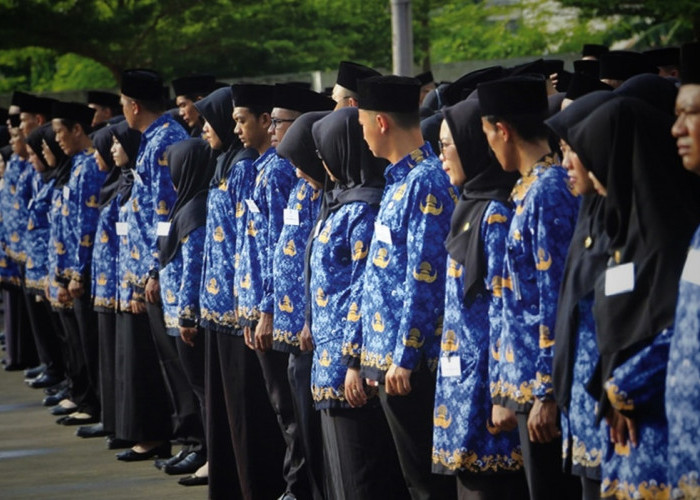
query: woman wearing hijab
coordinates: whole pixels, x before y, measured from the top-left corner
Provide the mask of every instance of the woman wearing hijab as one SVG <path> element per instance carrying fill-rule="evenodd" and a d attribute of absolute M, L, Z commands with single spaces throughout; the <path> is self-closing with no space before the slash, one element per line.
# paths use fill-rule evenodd
<path fill-rule="evenodd" d="M 88 427 L 80 427 L 76 433 L 81 437 L 113 436 L 116 428 L 115 369 L 117 282 L 118 238 L 116 230 L 119 208 L 128 200 L 133 180 L 130 170 L 132 165 L 128 162 L 117 166 L 111 152 L 116 137 L 121 137 L 130 150 L 138 149 L 141 133 L 129 128 L 125 121 L 117 125 L 102 128 L 93 135 L 94 153 L 99 169 L 108 175 L 99 192 L 99 215 L 96 229 L 91 272 L 91 293 L 98 326 L 100 399 L 102 408 L 101 423 Z"/>
<path fill-rule="evenodd" d="M 241 182 L 252 183 L 253 172 L 250 166 L 259 153 L 249 148 L 244 148 L 234 132 L 235 123 L 232 117 L 233 107 L 231 87 L 216 90 L 194 105 L 204 119 L 204 135 L 211 149 L 218 154 L 208 193 L 206 231 L 200 293 L 200 324 L 205 330 L 206 415 L 208 474 L 201 471 L 182 479 L 180 483 L 188 485 L 209 484 L 209 493 L 212 498 L 223 498 L 240 489 L 236 472 L 236 463 L 229 424 L 229 412 L 233 413 L 240 403 L 233 385 L 232 340 L 241 335 L 235 312 L 236 304 L 232 284 L 234 280 L 234 262 L 242 238 L 236 238 L 240 234 L 245 234 L 244 218 L 238 208 L 243 206 L 243 200 L 236 199 Z"/>
<path fill-rule="evenodd" d="M 609 241 L 604 231 L 604 198 L 596 193 L 586 165 L 582 164 L 571 143 L 569 132 L 571 128 L 584 119 L 598 106 L 615 97 L 610 91 L 598 91 L 579 98 L 545 123 L 559 138 L 563 156 L 563 166 L 567 169 L 571 189 L 583 198 L 566 262 L 559 296 L 555 332 L 556 346 L 553 363 L 553 378 L 555 397 L 563 414 L 561 419 L 564 468 L 581 479 L 583 498 L 589 500 L 600 498 L 600 469 L 603 453 L 603 438 L 595 413 L 595 399 L 587 392 L 586 387 L 593 375 L 598 358 L 595 327 L 592 310 L 594 281 L 604 271 L 608 257 L 607 249 Z M 605 177 L 604 172 L 597 170 L 598 175 Z"/>
<path fill-rule="evenodd" d="M 311 331 L 314 343 L 311 389 L 316 409 L 321 411 L 324 447 L 327 458 L 331 499 L 356 499 L 385 498 L 401 482 L 398 467 L 395 478 L 385 477 L 396 457 L 387 456 L 387 451 L 393 450 L 384 418 L 379 406 L 376 389 L 366 386 L 359 374 L 362 335 L 360 318 L 362 313 L 360 301 L 363 288 L 363 276 L 374 223 L 384 186 L 383 170 L 386 162 L 373 158 L 363 138 L 356 108 L 343 108 L 315 123 L 312 130 L 316 147 L 330 177 L 336 184 L 328 197 L 326 218 L 319 221 L 310 244 Z"/>
<path fill-rule="evenodd" d="M 670 496 L 666 462 L 667 428 L 663 399 L 669 344 L 673 328 L 674 310 L 683 260 L 694 229 L 700 222 L 700 179 L 684 169 L 675 153 L 673 140 L 668 132 L 673 122 L 672 117 L 635 98 L 619 97 L 596 109 L 589 117 L 569 131 L 571 145 L 607 191 L 604 216 L 605 231 L 610 241 L 608 247 L 609 265 L 596 281 L 593 311 L 600 358 L 595 376 L 589 387 L 598 399 L 598 414 L 606 416 L 612 442 L 607 442 L 603 459 L 601 497 L 617 495 L 623 498 L 654 498 Z M 607 165 L 607 176 L 603 176 L 601 165 Z"/>
<path fill-rule="evenodd" d="M 513 210 L 507 199 L 518 176 L 505 172 L 490 154 L 481 124 L 478 100 L 468 100 L 444 110 L 445 117 L 440 130 L 441 162 L 453 185 L 463 191 L 451 219 L 451 228 L 445 244 L 448 252 L 446 285 L 440 367 L 437 377 L 434 411 L 433 444 L 433 472 L 457 476 L 457 486 L 460 499 L 515 499 L 527 496 L 517 431 L 495 429 L 490 425 L 492 408 L 489 386 L 489 368 L 490 352 L 498 352 L 496 342 L 500 333 L 497 320 L 491 327 L 489 318 L 497 317 L 500 306 L 500 287 L 496 286 L 504 258 L 505 240 Z"/>

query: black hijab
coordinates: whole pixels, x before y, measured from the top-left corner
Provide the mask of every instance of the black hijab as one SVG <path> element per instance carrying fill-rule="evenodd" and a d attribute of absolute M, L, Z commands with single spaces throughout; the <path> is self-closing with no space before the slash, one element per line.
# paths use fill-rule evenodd
<path fill-rule="evenodd" d="M 138 131 L 129 127 L 127 122 L 124 120 L 107 128 L 112 136 L 119 142 L 124 150 L 128 160 L 127 164 L 120 167 L 120 182 L 113 196 L 120 195 L 120 206 L 124 205 L 130 197 L 134 177 L 133 171 L 141 140 L 141 133 Z"/>
<path fill-rule="evenodd" d="M 500 201 L 507 204 L 512 189 L 519 176 L 517 172 L 511 173 L 505 172 L 491 153 L 483 132 L 478 100 L 470 98 L 444 110 L 445 120 L 452 134 L 454 142 L 466 179 L 461 196 L 452 215 L 450 232 L 445 242 L 445 247 L 452 258 L 464 266 L 464 301 L 470 300 L 478 292 L 484 289 L 483 278 L 486 273 L 483 244 L 480 233 L 481 221 L 490 201 Z"/>
<path fill-rule="evenodd" d="M 631 97 L 635 97 L 644 101 L 661 111 L 673 115 L 675 114 L 675 103 L 678 90 L 676 86 L 671 80 L 657 75 L 647 73 L 633 76 L 613 91 L 616 95 Z"/>
<path fill-rule="evenodd" d="M 48 170 L 51 172 L 49 178 L 55 178 L 56 180 L 54 187 L 59 189 L 69 182 L 72 163 L 71 158 L 65 154 L 56 141 L 55 133 L 50 125 L 45 129 L 44 136 L 44 140 L 55 158 L 57 164 L 53 168 Z"/>
<path fill-rule="evenodd" d="M 160 240 L 160 261 L 162 268 L 173 259 L 176 254 L 182 239 L 195 229 L 206 224 L 207 197 L 210 181 L 213 173 L 210 167 L 210 148 L 202 139 L 194 138 L 173 144 L 167 149 L 166 154 L 173 183 L 177 192 L 177 197 L 175 203 L 170 212 L 169 217 L 171 224 L 169 234 Z"/>
<path fill-rule="evenodd" d="M 119 186 L 121 183 L 121 169 L 115 168 L 115 164 L 111 154 L 112 138 L 112 134 L 109 129 L 110 127 L 104 126 L 96 131 L 91 135 L 93 146 L 98 152 L 109 169 L 103 184 L 100 189 L 99 198 L 99 208 L 101 210 L 110 203 L 117 194 Z"/>
<path fill-rule="evenodd" d="M 44 166 L 44 171 L 41 173 L 43 181 L 46 182 L 55 176 L 55 169 L 49 167 L 44 158 L 42 152 L 42 143 L 46 133 L 46 129 L 52 127 L 49 123 L 36 128 L 27 136 L 26 141 L 27 146 L 36 154 Z"/>
<path fill-rule="evenodd" d="M 605 273 L 601 274 L 595 284 L 594 314 L 600 359 L 596 374 L 588 388 L 599 400 L 601 413 L 607 410 L 607 399 L 602 387 L 614 368 L 649 342 L 662 330 L 672 325 L 677 297 L 678 284 L 689 242 L 695 229 L 700 223 L 700 178 L 684 169 L 676 152 L 675 141 L 669 132 L 674 121 L 673 117 L 636 98 L 619 97 L 600 106 L 587 118 L 570 131 L 570 139 L 584 164 L 602 175 L 602 167 L 591 162 L 607 165 L 607 192 L 604 214 L 605 231 L 610 241 L 608 252 L 612 257 L 612 265 L 634 262 L 634 290 L 611 296 L 605 296 Z"/>
<path fill-rule="evenodd" d="M 283 139 L 278 146 L 276 150 L 278 155 L 289 160 L 295 166 L 323 186 L 326 178 L 326 173 L 323 167 L 321 160 L 316 152 L 316 147 L 312 133 L 312 127 L 314 123 L 329 115 L 332 111 L 316 111 L 306 113 L 298 117 L 292 124 L 285 134 Z"/>
<path fill-rule="evenodd" d="M 557 317 L 555 327 L 555 346 L 553 364 L 553 380 L 555 397 L 560 407 L 567 410 L 570 404 L 576 342 L 579 323 L 578 303 L 585 296 L 593 291 L 596 279 L 605 269 L 608 258 L 609 240 L 604 230 L 604 198 L 594 193 L 583 195 L 577 221 L 569 248 L 557 306 Z M 581 97 L 545 122 L 556 135 L 565 141 L 577 152 L 577 147 L 571 146 L 570 129 L 585 119 L 594 109 L 615 97 L 611 91 L 597 91 Z M 589 168 L 584 162 L 584 167 Z"/>

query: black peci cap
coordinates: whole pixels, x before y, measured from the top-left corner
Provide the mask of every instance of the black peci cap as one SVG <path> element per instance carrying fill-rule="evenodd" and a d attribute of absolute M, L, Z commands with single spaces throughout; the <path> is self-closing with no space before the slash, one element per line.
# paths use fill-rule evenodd
<path fill-rule="evenodd" d="M 680 61 L 680 78 L 682 84 L 700 84 L 700 42 L 690 42 L 684 44 L 681 46 Z"/>
<path fill-rule="evenodd" d="M 359 82 L 359 108 L 364 110 L 404 113 L 418 112 L 419 106 L 420 82 L 414 78 L 389 75 L 387 76 L 377 76 L 364 79 Z"/>
<path fill-rule="evenodd" d="M 612 87 L 602 82 L 597 78 L 585 73 L 575 73 L 570 83 L 565 96 L 567 99 L 574 100 L 582 96 L 597 90 L 605 90 L 612 91 Z"/>
<path fill-rule="evenodd" d="M 477 88 L 478 84 L 498 79 L 504 77 L 504 69 L 500 66 L 493 66 L 473 71 L 464 75 L 457 80 L 449 84 L 442 93 L 442 99 L 445 105 L 453 105 L 464 99 Z"/>
<path fill-rule="evenodd" d="M 419 80 L 421 84 L 421 86 L 429 84 L 434 82 L 434 77 L 431 71 L 427 71 L 419 74 L 414 77 Z"/>
<path fill-rule="evenodd" d="M 367 66 L 348 61 L 342 61 L 339 65 L 338 73 L 336 83 L 341 86 L 353 92 L 358 92 L 358 81 L 366 78 L 380 75 L 379 72 Z"/>
<path fill-rule="evenodd" d="M 663 48 L 658 48 L 645 51 L 643 53 L 651 64 L 657 67 L 672 66 L 679 66 L 680 62 L 680 47 L 665 47 Z"/>
<path fill-rule="evenodd" d="M 582 57 L 595 57 L 597 58 L 606 53 L 609 52 L 609 48 L 607 46 L 599 44 L 584 44 L 582 51 Z"/>
<path fill-rule="evenodd" d="M 120 104 L 120 96 L 116 94 L 108 92 L 100 91 L 87 91 L 87 104 L 93 104 L 113 108 L 118 108 Z"/>
<path fill-rule="evenodd" d="M 273 106 L 274 86 L 270 85 L 256 84 L 235 84 L 231 86 L 232 92 L 232 98 L 236 107 L 251 107 L 271 110 Z"/>
<path fill-rule="evenodd" d="M 540 78 L 524 76 L 516 76 L 490 82 L 483 83 L 478 86 L 478 96 L 482 116 L 492 115 L 499 116 L 526 115 L 546 115 L 548 111 L 548 101 L 545 80 Z"/>
<path fill-rule="evenodd" d="M 131 69 L 123 71 L 122 76 L 121 93 L 131 98 L 152 101 L 159 101 L 163 99 L 163 83 L 162 79 L 158 73 L 152 70 L 146 69 Z"/>
<path fill-rule="evenodd" d="M 273 100 L 273 107 L 287 109 L 304 113 L 312 111 L 322 111 L 334 109 L 336 103 L 331 99 L 323 95 L 313 91 L 296 85 L 284 84 L 276 84 L 274 87 Z"/>
<path fill-rule="evenodd" d="M 638 74 L 649 73 L 658 74 L 658 69 L 650 63 L 645 55 L 638 52 L 628 51 L 611 51 L 602 55 L 600 59 L 599 79 L 625 80 Z"/>
<path fill-rule="evenodd" d="M 582 60 L 576 60 L 573 64 L 575 73 L 584 73 L 599 80 L 600 68 L 600 62 L 597 60 Z"/>
<path fill-rule="evenodd" d="M 52 114 L 54 118 L 70 120 L 79 123 L 84 126 L 85 130 L 89 127 L 95 114 L 95 110 L 82 103 L 72 102 L 65 102 L 57 101 L 53 103 Z"/>
<path fill-rule="evenodd" d="M 186 95 L 205 96 L 209 94 L 214 88 L 216 80 L 214 75 L 203 74 L 201 75 L 193 75 L 179 78 L 172 80 L 172 86 L 176 96 Z"/>

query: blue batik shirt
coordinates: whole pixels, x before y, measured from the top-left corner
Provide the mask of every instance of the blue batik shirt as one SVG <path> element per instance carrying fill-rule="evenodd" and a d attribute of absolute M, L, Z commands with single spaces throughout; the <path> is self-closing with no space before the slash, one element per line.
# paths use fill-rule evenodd
<path fill-rule="evenodd" d="M 172 336 L 179 336 L 179 327 L 198 327 L 200 306 L 199 301 L 199 286 L 201 281 L 204 244 L 206 236 L 206 226 L 199 226 L 181 239 L 180 246 L 173 258 L 160 272 L 161 297 L 165 324 L 168 334 Z"/>
<path fill-rule="evenodd" d="M 165 153 L 169 145 L 189 138 L 185 130 L 167 112 L 156 119 L 142 134 L 134 172 L 134 181 L 128 206 L 128 216 L 130 255 L 126 280 L 132 285 L 134 299 L 142 300 L 146 282 L 150 272 L 159 270 L 157 228 L 159 222 L 166 222 L 171 208 L 175 201 L 176 197 Z"/>
<path fill-rule="evenodd" d="M 134 293 L 128 279 L 132 274 L 129 266 L 132 258 L 131 254 L 132 248 L 129 242 L 132 233 L 129 230 L 128 222 L 129 202 L 119 207 L 117 222 L 115 225 L 115 231 L 118 241 L 116 270 L 117 269 L 116 279 L 117 291 L 117 306 L 119 311 L 127 312 L 131 312 L 131 300 L 135 298 Z M 135 296 L 143 300 L 143 294 Z"/>
<path fill-rule="evenodd" d="M 29 212 L 26 237 L 26 249 L 27 257 L 26 262 L 25 285 L 29 292 L 43 296 L 48 274 L 48 247 L 50 234 L 49 213 L 51 209 L 54 190 L 55 179 L 44 182 L 41 174 L 36 173 L 33 180 L 33 196 L 29 204 Z"/>
<path fill-rule="evenodd" d="M 425 144 L 388 168 L 385 173 L 386 183 L 371 243 L 362 301 L 363 344 L 361 358 L 362 372 L 365 377 L 382 382 L 391 363 L 413 371 L 423 362 L 433 371 L 436 367 L 439 353 L 444 303 L 444 290 L 446 251 L 444 244 L 457 196 L 429 143 Z"/>
<path fill-rule="evenodd" d="M 305 297 L 304 269 L 306 244 L 319 213 L 322 190 L 313 188 L 306 180 L 300 179 L 290 194 L 284 213 L 284 224 L 274 251 L 273 259 L 274 293 L 275 307 L 273 315 L 273 349 L 284 352 L 300 353 L 299 334 L 304 325 L 306 304 Z"/>
<path fill-rule="evenodd" d="M 24 263 L 26 259 L 26 243 L 25 238 L 29 213 L 28 206 L 32 196 L 32 187 L 35 171 L 31 163 L 13 154 L 8 164 L 8 171 L 12 166 L 11 178 L 16 180 L 10 184 L 10 192 L 12 196 L 10 202 L 9 211 L 3 222 L 8 236 L 6 252 L 9 257 L 19 263 Z M 15 179 L 15 170 L 17 174 Z"/>
<path fill-rule="evenodd" d="M 19 268 L 15 262 L 7 256 L 6 250 L 9 237 L 4 220 L 10 216 L 12 200 L 11 187 L 13 184 L 11 171 L 9 180 L 6 167 L 5 176 L 0 181 L 0 283 L 15 286 L 21 286 Z"/>
<path fill-rule="evenodd" d="M 93 305 L 97 312 L 116 312 L 117 298 L 117 269 L 119 246 L 118 236 L 116 230 L 116 224 L 118 220 L 120 196 L 115 196 L 100 212 L 97 224 L 92 264 L 91 278 Z"/>
<path fill-rule="evenodd" d="M 700 228 L 697 229 L 692 240 L 680 282 L 675 321 L 675 331 L 671 340 L 666 383 L 665 403 L 669 434 L 668 458 L 669 482 L 672 489 L 671 497 L 675 499 L 700 498 L 700 408 Z"/>
<path fill-rule="evenodd" d="M 499 357 L 498 376 L 491 388 L 494 403 L 519 411 L 528 411 L 535 399 L 548 400 L 553 397 L 552 378 L 553 336 L 559 290 L 569 245 L 576 222 L 580 199 L 572 193 L 568 186 L 567 174 L 554 155 L 548 155 L 536 163 L 529 172 L 518 180 L 511 194 L 515 210 L 506 241 L 506 255 L 500 280 L 503 298 L 503 324 L 498 351 L 493 354 Z"/>
<path fill-rule="evenodd" d="M 483 278 L 484 291 L 477 293 L 467 306 L 464 302 L 464 266 L 447 256 L 443 330 L 440 351 L 440 368 L 437 375 L 433 422 L 432 470 L 436 473 L 455 474 L 459 471 L 471 474 L 483 474 L 515 471 L 524 467 L 517 431 L 494 433 L 489 424 L 492 406 L 489 388 L 489 352 L 496 344 L 500 331 L 500 322 L 493 328 L 488 318 L 494 309 L 500 311 L 501 290 L 493 286 L 493 278 L 500 275 L 505 251 L 505 241 L 512 212 L 511 208 L 500 202 L 491 201 L 486 210 L 479 227 L 486 265 L 486 274 Z"/>
<path fill-rule="evenodd" d="M 59 277 L 57 273 L 59 258 L 65 256 L 64 237 L 64 233 L 67 229 L 63 221 L 65 217 L 62 214 L 65 201 L 63 195 L 63 187 L 54 187 L 51 197 L 51 207 L 48 214 L 50 227 L 49 232 L 48 257 L 48 274 L 49 294 L 48 298 L 52 308 L 55 310 L 72 309 L 72 302 L 62 303 L 58 302 L 58 286 L 67 286 L 67 283 L 63 277 L 59 283 Z"/>
<path fill-rule="evenodd" d="M 242 222 L 239 230 L 236 225 L 240 220 L 244 220 L 245 203 L 237 198 L 241 190 L 241 181 L 254 178 L 253 159 L 244 159 L 233 165 L 228 175 L 216 186 L 212 186 L 208 191 L 207 208 L 206 237 L 204 247 L 204 262 L 200 287 L 200 325 L 218 332 L 234 334 L 237 330 L 234 293 L 235 269 L 234 265 L 238 242 L 243 240 L 242 235 L 246 225 Z"/>
<path fill-rule="evenodd" d="M 313 239 L 310 260 L 311 275 L 310 279 L 312 326 L 312 335 L 314 343 L 312 374 L 312 394 L 317 410 L 332 407 L 349 407 L 344 396 L 344 384 L 347 366 L 359 366 L 360 348 L 362 344 L 362 294 L 369 247 L 374 229 L 373 225 L 378 209 L 364 202 L 353 202 L 341 206 L 329 215 Z"/>

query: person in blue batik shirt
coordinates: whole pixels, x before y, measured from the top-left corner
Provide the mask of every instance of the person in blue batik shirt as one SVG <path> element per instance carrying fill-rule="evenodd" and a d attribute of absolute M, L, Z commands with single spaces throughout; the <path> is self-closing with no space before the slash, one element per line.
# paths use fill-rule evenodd
<path fill-rule="evenodd" d="M 379 387 L 379 397 L 391 431 L 406 484 L 413 498 L 451 498 L 455 493 L 454 485 L 447 477 L 431 474 L 432 422 L 436 370 L 439 354 L 443 314 L 446 253 L 444 243 L 457 196 L 430 145 L 422 139 L 418 112 L 419 82 L 412 78 L 388 76 L 367 78 L 359 82 L 359 120 L 366 142 L 374 155 L 386 159 L 391 163 L 385 171 L 386 183 L 369 250 L 362 302 L 361 374 Z"/>
<path fill-rule="evenodd" d="M 595 406 L 596 400 L 585 389 L 593 376 L 598 357 L 595 327 L 592 311 L 595 280 L 604 271 L 608 257 L 607 249 L 609 241 L 604 230 L 604 197 L 596 193 L 589 172 L 576 153 L 576 144 L 571 141 L 569 131 L 599 105 L 615 97 L 610 91 L 599 91 L 579 98 L 545 123 L 559 137 L 563 159 L 562 164 L 567 169 L 571 188 L 583 198 L 567 258 L 559 296 L 555 333 L 556 347 L 553 360 L 553 373 L 554 395 L 563 414 L 561 419 L 564 468 L 581 479 L 582 499 L 589 500 L 600 498 L 601 465 L 603 456 L 604 437 L 596 417 Z M 604 172 L 596 171 L 598 177 L 605 178 Z"/>
<path fill-rule="evenodd" d="M 275 311 L 273 315 L 273 349 L 289 353 L 288 372 L 291 394 L 295 401 L 294 407 L 295 417 L 303 444 L 307 472 L 316 498 L 322 498 L 324 475 L 320 415 L 314 409 L 310 388 L 313 353 L 305 349 L 301 339 L 308 307 L 305 290 L 306 247 L 313 228 L 319 216 L 326 174 L 316 152 L 312 131 L 313 124 L 331 112 L 319 111 L 306 113 L 297 118 L 285 133 L 277 148 L 278 154 L 287 159 L 296 167 L 296 173 L 299 180 L 291 192 L 284 214 L 284 225 L 275 247 L 273 256 Z"/>
<path fill-rule="evenodd" d="M 95 111 L 83 104 L 56 102 L 52 109 L 53 118 L 52 125 L 59 146 L 71 159 L 72 167 L 69 181 L 63 188 L 63 200 L 59 224 L 63 227 L 63 244 L 65 253 L 58 252 L 56 279 L 65 289 L 73 300 L 73 311 L 63 311 L 62 316 L 67 335 L 78 339 L 86 374 L 86 388 L 77 409 L 76 413 L 59 419 L 59 423 L 66 425 L 88 424 L 99 422 L 100 406 L 98 395 L 99 373 L 97 336 L 97 319 L 93 309 L 90 292 L 85 290 L 85 283 L 89 288 L 92 253 L 99 210 L 99 191 L 106 175 L 98 170 L 91 139 L 87 134 Z M 63 291 L 59 288 L 59 301 Z"/>
<path fill-rule="evenodd" d="M 198 400 L 203 424 L 206 420 L 204 412 L 205 405 L 204 384 L 204 352 L 203 331 L 199 324 L 199 301 L 205 233 L 208 186 L 213 173 L 210 147 L 200 139 L 190 139 L 170 146 L 166 152 L 177 197 L 169 218 L 169 231 L 160 241 L 160 281 L 166 332 L 174 339 L 181 364 L 191 388 Z M 186 456 L 175 464 L 165 466 L 164 471 L 169 474 L 194 473 L 206 462 L 206 446 L 205 435 L 190 437 L 192 443 Z"/>
<path fill-rule="evenodd" d="M 372 237 L 374 222 L 383 190 L 386 161 L 373 157 L 362 137 L 362 131 L 357 119 L 358 109 L 349 107 L 337 111 L 313 125 L 313 136 L 318 152 L 334 186 L 326 194 L 325 216 L 316 226 L 310 248 L 311 327 L 314 345 L 311 387 L 315 406 L 321 418 L 323 446 L 332 498 L 364 499 L 397 497 L 408 494 L 400 485 L 402 481 L 390 434 L 378 401 L 376 388 L 367 386 L 359 375 L 360 348 L 362 344 L 361 301 L 369 245 Z"/>
<path fill-rule="evenodd" d="M 669 428 L 668 469 L 671 498 L 676 499 L 700 498 L 700 436 L 698 432 L 700 425 L 700 226 L 693 236 L 679 286 L 678 302 L 676 308 L 674 332 L 670 347 L 666 388 L 666 398 L 665 405 Z M 681 84 L 676 103 L 677 119 L 672 129 L 684 167 L 695 174 L 700 175 L 700 125 L 697 112 L 700 107 L 700 42 L 684 44 L 681 48 Z"/>
<path fill-rule="evenodd" d="M 490 425 L 491 407 L 489 365 L 491 349 L 495 349 L 500 333 L 500 323 L 490 324 L 489 317 L 495 317 L 493 310 L 500 310 L 500 289 L 493 287 L 493 278 L 501 273 L 505 249 L 505 240 L 512 213 L 508 198 L 518 174 L 504 171 L 490 153 L 481 126 L 478 100 L 471 99 L 444 110 L 444 119 L 440 128 L 441 162 L 453 186 L 461 189 L 462 194 L 452 216 L 450 232 L 445 244 L 449 254 L 446 268 L 445 307 L 439 369 L 437 377 L 433 424 L 433 472 L 457 476 L 458 493 L 466 498 L 514 499 L 527 497 L 518 436 L 516 431 L 496 432 Z"/>
<path fill-rule="evenodd" d="M 548 132 L 543 122 L 548 110 L 545 80 L 528 77 L 512 77 L 478 85 L 478 94 L 482 117 L 482 128 L 491 149 L 504 170 L 521 174 L 510 196 L 515 208 L 506 239 L 506 252 L 500 276 L 495 277 L 495 285 L 502 289 L 502 316 L 494 321 L 502 321 L 502 327 L 497 349 L 492 354 L 498 361 L 491 391 L 494 406 L 492 414 L 493 424 L 498 428 L 507 430 L 518 427 L 528 487 L 532 499 L 559 498 L 565 493 L 577 495 L 578 485 L 562 471 L 560 433 L 557 420 L 557 407 L 553 397 L 551 373 L 557 300 L 566 255 L 578 212 L 579 200 L 569 189 L 566 172 L 550 149 L 548 142 Z"/>
<path fill-rule="evenodd" d="M 195 104 L 214 90 L 216 84 L 214 75 L 204 74 L 197 74 L 176 78 L 171 82 L 175 96 L 175 103 L 178 109 L 179 115 L 190 130 L 190 136 L 205 139 L 203 133 L 203 124 L 204 120 Z"/>
<path fill-rule="evenodd" d="M 590 164 L 597 192 L 606 193 L 605 206 L 606 233 L 609 238 L 607 267 L 596 282 L 593 308 L 600 359 L 589 389 L 598 399 L 598 414 L 605 417 L 608 430 L 602 465 L 601 497 L 636 498 L 669 498 L 671 493 L 667 468 L 668 426 L 664 410 L 664 388 L 679 280 L 685 255 L 694 230 L 700 222 L 700 178 L 683 169 L 680 159 L 675 155 L 673 139 L 669 133 L 674 117 L 634 98 L 618 97 L 599 107 L 568 133 L 584 166 Z M 600 165 L 607 165 L 607 175 L 598 179 Z"/>

